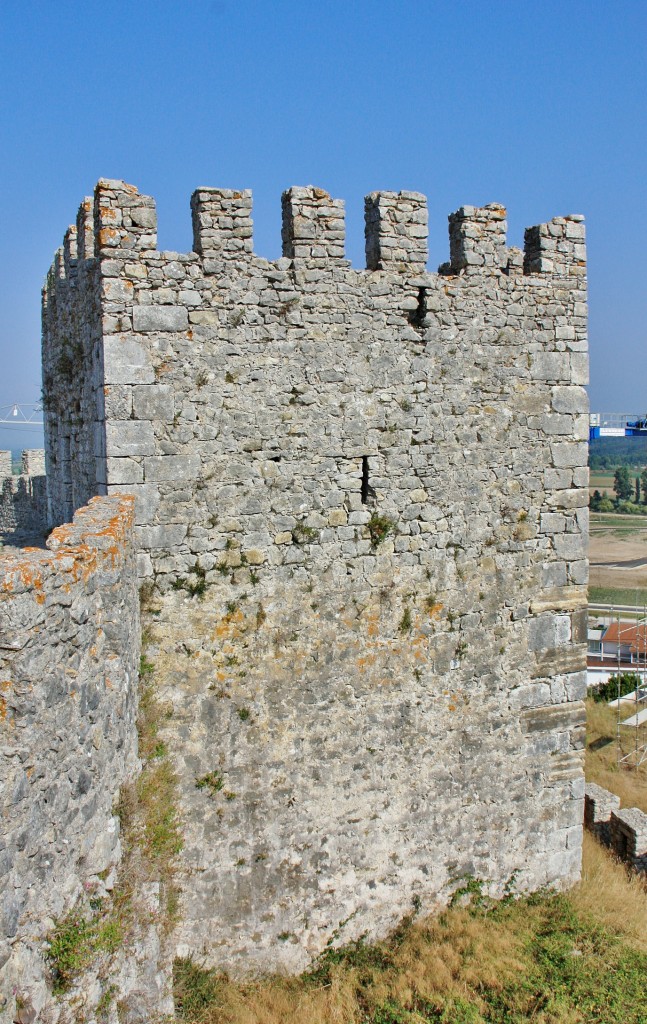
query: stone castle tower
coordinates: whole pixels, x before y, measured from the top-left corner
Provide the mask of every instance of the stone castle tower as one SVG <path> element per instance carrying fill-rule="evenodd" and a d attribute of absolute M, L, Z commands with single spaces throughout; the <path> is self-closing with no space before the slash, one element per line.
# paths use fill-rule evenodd
<path fill-rule="evenodd" d="M 426 271 L 427 201 L 417 192 L 375 192 L 366 198 L 366 269 L 354 269 L 344 257 L 344 204 L 317 188 L 292 188 L 283 195 L 283 257 L 272 263 L 253 254 L 250 192 L 201 188 L 191 198 L 195 246 L 190 254 L 157 251 L 155 202 L 122 181 L 101 180 L 55 258 L 44 293 L 43 361 L 50 519 L 61 524 L 94 495 L 133 494 L 138 571 L 178 613 L 187 606 L 229 700 L 178 670 L 169 736 L 182 782 L 186 826 L 184 902 L 178 941 L 228 967 L 299 969 L 331 939 L 383 934 L 416 903 L 429 909 L 469 874 L 486 880 L 495 893 L 513 876 L 522 888 L 571 883 L 579 874 L 582 826 L 587 504 L 587 361 L 584 227 L 580 216 L 560 218 L 527 230 L 524 252 L 506 246 L 505 209 L 464 207 L 450 217 L 450 260 L 435 275 Z M 195 779 L 218 765 L 236 796 L 224 810 L 195 787 Z M 203 581 L 205 596 L 186 597 L 186 581 Z"/>

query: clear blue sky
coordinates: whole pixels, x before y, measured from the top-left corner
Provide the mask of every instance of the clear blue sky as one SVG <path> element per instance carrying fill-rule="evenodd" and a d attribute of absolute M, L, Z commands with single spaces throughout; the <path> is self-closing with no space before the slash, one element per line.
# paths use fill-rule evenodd
<path fill-rule="evenodd" d="M 191 244 L 189 196 L 197 185 L 253 188 L 256 252 L 271 259 L 280 255 L 280 192 L 291 184 L 319 184 L 347 202 L 347 254 L 356 266 L 363 266 L 363 195 L 376 188 L 416 189 L 429 195 L 431 270 L 448 257 L 447 215 L 461 205 L 499 201 L 509 208 L 509 243 L 521 245 L 524 227 L 568 212 L 586 214 L 590 273 L 591 408 L 647 411 L 647 123 L 647 0 L 584 0 L 413 2 L 377 0 L 130 0 L 126 2 L 0 0 L 0 125 L 3 157 L 0 167 L 0 404 L 37 401 L 40 391 L 39 338 L 40 288 L 54 252 L 83 197 L 100 176 L 123 178 L 157 198 L 161 248 L 188 250 Z M 0 429 L 0 448 L 40 444 L 39 436 Z"/>

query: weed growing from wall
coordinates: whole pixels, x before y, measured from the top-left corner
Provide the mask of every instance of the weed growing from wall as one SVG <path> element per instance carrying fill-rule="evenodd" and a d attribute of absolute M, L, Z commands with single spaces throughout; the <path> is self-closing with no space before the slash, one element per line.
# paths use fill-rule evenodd
<path fill-rule="evenodd" d="M 407 633 L 411 631 L 413 625 L 411 611 L 409 606 L 405 606 L 398 628 L 401 633 Z"/>
<path fill-rule="evenodd" d="M 77 976 L 93 962 L 102 953 L 114 953 L 122 943 L 124 932 L 124 920 L 118 918 L 110 901 L 91 901 L 86 905 L 77 907 L 56 923 L 50 935 L 47 956 L 52 972 L 52 990 L 55 995 L 63 994 L 69 990 Z"/>
<path fill-rule="evenodd" d="M 374 512 L 367 524 L 367 528 L 369 532 L 372 547 L 377 548 L 389 536 L 396 532 L 396 523 L 388 517 L 380 515 Z"/>
<path fill-rule="evenodd" d="M 213 770 L 195 779 L 195 787 L 200 790 L 206 790 L 212 796 L 222 790 L 224 785 L 224 779 L 222 773 L 217 770 Z"/>
<path fill-rule="evenodd" d="M 295 543 L 298 544 L 312 543 L 318 538 L 318 532 L 315 528 L 309 527 L 299 521 L 292 530 L 292 536 Z"/>
<path fill-rule="evenodd" d="M 206 580 L 206 570 L 196 561 L 195 565 L 188 570 L 192 574 L 192 578 L 178 577 L 172 582 L 171 587 L 174 590 L 184 590 L 191 596 L 196 596 L 200 597 L 204 596 L 208 587 Z"/>

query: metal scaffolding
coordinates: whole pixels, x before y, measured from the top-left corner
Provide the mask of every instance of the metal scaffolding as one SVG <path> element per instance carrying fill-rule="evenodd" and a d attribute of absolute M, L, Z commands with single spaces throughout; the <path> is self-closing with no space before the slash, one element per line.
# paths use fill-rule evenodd
<path fill-rule="evenodd" d="M 633 769 L 637 767 L 647 760 L 647 610 L 643 609 L 643 614 L 640 618 L 636 609 L 636 621 L 630 624 L 617 616 L 617 698 L 609 702 L 609 707 L 616 707 L 616 741 L 618 766 Z M 621 639 L 623 635 L 635 642 L 637 663 L 628 667 L 634 672 L 640 681 L 633 691 L 625 694 L 621 693 L 621 677 L 627 665 L 622 666 Z M 622 620 L 624 628 L 620 626 Z"/>

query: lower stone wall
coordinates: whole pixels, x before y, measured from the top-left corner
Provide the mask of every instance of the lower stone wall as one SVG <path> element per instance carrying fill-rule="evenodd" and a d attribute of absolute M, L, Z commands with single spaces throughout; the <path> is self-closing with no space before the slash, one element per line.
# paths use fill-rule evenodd
<path fill-rule="evenodd" d="M 140 632 L 138 594 L 133 543 L 133 500 L 127 496 L 96 498 L 76 513 L 73 523 L 56 528 L 47 542 L 48 551 L 32 549 L 0 556 L 0 879 L 0 1022 L 15 1021 L 17 1003 L 39 1012 L 50 998 L 42 944 L 55 919 L 66 913 L 96 876 L 120 861 L 119 823 L 113 808 L 121 784 L 138 770 L 136 719 Z"/>
<path fill-rule="evenodd" d="M 178 780 L 185 845 L 177 860 L 182 912 L 173 936 L 177 952 L 238 976 L 275 971 L 298 973 L 330 944 L 385 937 L 414 907 L 424 914 L 436 911 L 471 877 L 481 881 L 489 895 L 575 884 L 580 874 L 584 785 L 583 768 L 585 672 L 555 673 L 550 684 L 542 680 L 547 660 L 578 670 L 584 656 L 567 616 L 528 615 L 498 629 L 496 595 L 483 600 L 484 627 L 478 629 L 471 614 L 446 620 L 459 606 L 456 594 L 429 602 L 429 581 L 402 575 L 380 554 L 383 587 L 379 591 L 376 574 L 362 590 L 335 577 L 296 571 L 292 580 L 248 567 L 185 578 L 172 593 L 152 597 L 155 613 L 147 624 L 159 701 L 169 709 L 158 736 L 171 753 Z M 495 671 L 503 636 L 507 641 L 505 671 Z"/>
<path fill-rule="evenodd" d="M 11 451 L 0 451 L 0 544 L 20 546 L 40 542 L 47 527 L 47 485 L 44 463 L 44 452 L 40 450 L 26 450 L 22 456 L 22 472 L 16 475 L 12 473 Z"/>
<path fill-rule="evenodd" d="M 585 790 L 585 825 L 601 842 L 610 847 L 616 856 L 637 872 L 647 872 L 647 814 L 637 808 L 628 808 L 620 809 L 620 799 L 614 794 L 593 783 L 587 783 Z"/>

